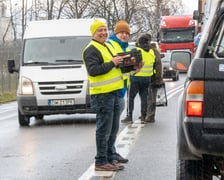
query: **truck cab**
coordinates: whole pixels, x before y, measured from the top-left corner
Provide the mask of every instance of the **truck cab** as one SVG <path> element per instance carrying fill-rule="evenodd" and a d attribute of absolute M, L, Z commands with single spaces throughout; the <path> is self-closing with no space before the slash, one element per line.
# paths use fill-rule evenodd
<path fill-rule="evenodd" d="M 161 17 L 160 28 L 159 38 L 160 42 L 160 51 L 163 52 L 170 52 L 174 50 L 186 50 L 190 51 L 194 54 L 194 46 L 195 26 L 195 22 L 192 15 L 184 15 L 182 16 L 163 16 Z"/>

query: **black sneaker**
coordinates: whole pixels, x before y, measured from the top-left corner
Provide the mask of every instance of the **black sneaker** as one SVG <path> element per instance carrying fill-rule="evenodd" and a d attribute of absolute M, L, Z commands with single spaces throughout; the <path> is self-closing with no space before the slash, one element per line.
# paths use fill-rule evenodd
<path fill-rule="evenodd" d="M 132 121 L 132 117 L 131 116 L 127 116 L 125 119 L 121 120 L 121 123 L 131 123 Z"/>

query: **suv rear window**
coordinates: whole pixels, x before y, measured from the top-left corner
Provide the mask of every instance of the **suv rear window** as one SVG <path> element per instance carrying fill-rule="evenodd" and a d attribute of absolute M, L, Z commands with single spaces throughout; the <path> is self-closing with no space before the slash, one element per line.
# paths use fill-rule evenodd
<path fill-rule="evenodd" d="M 224 14 L 220 17 L 219 18 L 219 22 L 218 20 L 214 28 L 215 33 L 214 34 L 214 35 L 209 43 L 209 44 L 206 57 L 210 57 L 219 59 L 224 57 L 224 23 L 223 18 L 224 20 Z"/>

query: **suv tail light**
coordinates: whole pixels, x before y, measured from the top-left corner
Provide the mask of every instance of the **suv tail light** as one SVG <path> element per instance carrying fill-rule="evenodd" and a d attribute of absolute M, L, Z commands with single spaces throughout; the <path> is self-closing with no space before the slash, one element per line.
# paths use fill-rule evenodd
<path fill-rule="evenodd" d="M 204 81 L 192 81 L 189 85 L 186 92 L 187 92 L 186 97 L 186 115 L 189 116 L 196 116 L 201 117 L 203 114 L 203 106 L 204 100 L 203 102 L 204 94 Z"/>

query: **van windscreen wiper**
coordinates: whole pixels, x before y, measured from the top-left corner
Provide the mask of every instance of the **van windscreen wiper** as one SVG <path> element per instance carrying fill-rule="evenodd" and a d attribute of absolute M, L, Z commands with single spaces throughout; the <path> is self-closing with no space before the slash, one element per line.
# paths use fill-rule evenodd
<path fill-rule="evenodd" d="M 83 64 L 83 61 L 81 60 L 67 59 L 62 59 L 60 60 L 55 60 L 55 62 L 64 63 L 62 62 L 72 63 L 79 64 Z"/>
<path fill-rule="evenodd" d="M 28 61 L 30 62 L 26 62 L 23 64 L 30 65 L 51 65 L 55 63 L 51 63 L 44 61 Z"/>

